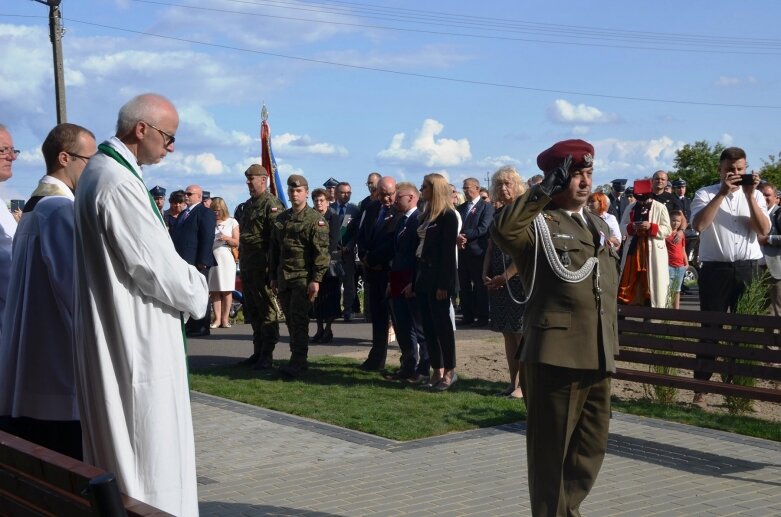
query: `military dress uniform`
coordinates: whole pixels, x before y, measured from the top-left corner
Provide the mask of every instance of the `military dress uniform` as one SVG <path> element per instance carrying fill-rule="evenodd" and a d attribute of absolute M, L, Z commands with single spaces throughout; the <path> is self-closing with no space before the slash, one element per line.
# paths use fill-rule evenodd
<path fill-rule="evenodd" d="M 251 323 L 253 331 L 253 354 L 248 362 L 255 364 L 257 368 L 270 368 L 275 345 L 279 340 L 279 312 L 274 295 L 269 286 L 269 253 L 272 227 L 274 220 L 285 209 L 277 197 L 265 191 L 256 198 L 251 198 L 242 204 L 241 220 L 239 220 L 240 232 L 239 247 L 240 273 L 244 298 L 243 307 L 245 318 Z"/>
<path fill-rule="evenodd" d="M 292 374 L 297 374 L 306 369 L 309 338 L 309 315 L 312 305 L 308 295 L 308 286 L 310 282 L 321 282 L 328 270 L 330 260 L 329 251 L 329 226 L 320 213 L 307 205 L 299 213 L 294 213 L 293 209 L 288 209 L 278 216 L 273 225 L 270 259 L 270 270 L 277 282 L 277 292 L 286 320 L 290 336 L 291 359 L 286 371 Z M 291 179 L 295 184 L 297 175 L 292 175 L 287 181 L 290 186 Z"/>
<path fill-rule="evenodd" d="M 618 352 L 616 299 L 618 282 L 616 264 L 618 256 L 606 240 L 611 232 L 604 221 L 585 210 L 574 214 L 554 206 L 541 184 L 535 186 L 501 212 L 492 228 L 492 236 L 501 249 L 511 255 L 520 273 L 525 292 L 531 292 L 531 297 L 524 307 L 524 346 L 521 358 L 524 364 L 525 382 L 523 388 L 528 409 L 527 426 L 528 467 L 532 514 L 536 516 L 579 515 L 579 506 L 594 484 L 606 451 L 610 408 L 610 374 L 615 371 L 614 357 Z M 540 213 L 550 235 L 550 242 L 561 264 L 569 271 L 577 271 L 593 256 L 599 265 L 581 281 L 573 283 L 565 281 L 554 270 L 540 243 L 539 251 L 535 252 L 535 241 L 542 234 L 534 230 L 534 221 Z M 575 158 L 575 170 L 591 165 L 594 148 L 581 140 L 559 143 L 546 152 L 567 152 Z"/>

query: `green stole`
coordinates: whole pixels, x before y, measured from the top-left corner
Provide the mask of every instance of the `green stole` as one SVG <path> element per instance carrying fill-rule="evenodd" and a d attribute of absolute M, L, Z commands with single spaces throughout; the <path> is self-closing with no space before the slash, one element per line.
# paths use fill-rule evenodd
<path fill-rule="evenodd" d="M 139 180 L 148 196 L 151 207 L 153 212 L 157 217 L 165 229 L 165 224 L 161 214 L 151 194 L 147 188 L 143 180 L 126 159 L 113 148 L 105 143 L 101 143 L 98 147 L 99 152 L 110 157 L 127 169 Z M 180 313 L 181 330 L 185 352 L 186 365 L 187 363 L 187 341 L 184 323 L 182 314 Z"/>

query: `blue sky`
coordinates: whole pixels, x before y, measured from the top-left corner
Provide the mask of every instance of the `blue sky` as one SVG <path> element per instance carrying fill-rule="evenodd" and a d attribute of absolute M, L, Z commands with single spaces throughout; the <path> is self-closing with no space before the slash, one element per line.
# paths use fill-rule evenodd
<path fill-rule="evenodd" d="M 469 175 L 482 179 L 505 163 L 516 166 L 525 178 L 538 173 L 535 156 L 558 139 L 584 138 L 596 146 L 595 181 L 603 184 L 616 177 L 637 178 L 671 166 L 676 148 L 700 139 L 745 147 L 751 167 L 760 168 L 763 158 L 781 151 L 778 127 L 781 113 L 781 38 L 776 37 L 781 3 L 772 0 L 747 2 L 505 1 L 429 1 L 163 0 L 62 0 L 68 120 L 88 127 L 102 140 L 111 135 L 119 107 L 135 94 L 152 91 L 167 95 L 179 108 L 181 119 L 175 152 L 159 165 L 145 168 L 146 184 L 177 188 L 196 183 L 227 200 L 231 209 L 247 197 L 242 172 L 259 158 L 260 109 L 264 100 L 269 109 L 273 148 L 283 176 L 301 172 L 316 186 L 331 177 L 352 182 L 355 202 L 365 196 L 365 177 L 371 170 L 418 183 L 427 172 L 445 172 L 457 186 Z M 0 186 L 3 198 L 27 198 L 44 171 L 39 145 L 56 120 L 46 6 L 28 0 L 5 0 L 0 7 L 0 122 L 9 127 L 22 154 L 14 166 L 14 177 Z"/>

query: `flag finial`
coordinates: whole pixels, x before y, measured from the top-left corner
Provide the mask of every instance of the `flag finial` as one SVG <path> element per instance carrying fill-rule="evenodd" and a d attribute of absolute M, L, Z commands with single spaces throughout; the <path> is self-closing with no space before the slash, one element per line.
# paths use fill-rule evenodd
<path fill-rule="evenodd" d="M 261 113 L 261 118 L 263 122 L 266 122 L 268 119 L 268 110 L 265 104 L 266 103 L 263 103 Z"/>

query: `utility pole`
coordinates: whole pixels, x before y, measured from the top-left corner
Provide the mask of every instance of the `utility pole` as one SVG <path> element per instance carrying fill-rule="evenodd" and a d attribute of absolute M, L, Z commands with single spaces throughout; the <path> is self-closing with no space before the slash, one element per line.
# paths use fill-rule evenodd
<path fill-rule="evenodd" d="M 57 117 L 57 123 L 60 124 L 67 121 L 65 96 L 64 71 L 61 42 L 63 31 L 61 20 L 61 12 L 60 8 L 61 0 L 33 0 L 39 3 L 49 6 L 49 18 L 50 38 L 53 49 L 54 77 Z"/>

